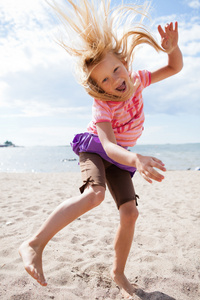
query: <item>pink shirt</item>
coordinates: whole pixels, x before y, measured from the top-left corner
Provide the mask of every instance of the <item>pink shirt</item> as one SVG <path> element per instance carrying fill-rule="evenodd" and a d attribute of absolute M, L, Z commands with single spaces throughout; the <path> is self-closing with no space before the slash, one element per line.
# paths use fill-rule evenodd
<path fill-rule="evenodd" d="M 96 135 L 97 135 L 96 123 L 103 122 L 110 122 L 114 131 L 115 136 L 118 144 L 125 147 L 130 147 L 135 145 L 137 140 L 141 136 L 143 129 L 144 118 L 142 92 L 144 88 L 150 85 L 151 81 L 151 73 L 145 70 L 142 71 L 134 72 L 132 75 L 134 79 L 139 78 L 139 85 L 136 91 L 132 97 L 126 101 L 122 102 L 108 101 L 102 101 L 94 99 L 92 110 L 92 121 L 88 124 L 87 131 Z"/>

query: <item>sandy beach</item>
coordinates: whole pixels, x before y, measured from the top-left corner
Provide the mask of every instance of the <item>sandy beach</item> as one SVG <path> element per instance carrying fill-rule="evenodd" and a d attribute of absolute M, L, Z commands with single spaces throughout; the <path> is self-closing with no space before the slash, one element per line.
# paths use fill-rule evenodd
<path fill-rule="evenodd" d="M 59 203 L 70 197 L 79 193 L 78 188 L 81 184 L 81 178 L 79 173 L 29 173 L 25 174 L 15 173 L 0 173 L 1 190 L 0 197 L 0 299 L 29 300 L 33 299 L 44 300 L 50 299 L 67 300 L 96 300 L 123 299 L 118 288 L 111 280 L 109 274 L 112 265 L 113 251 L 113 241 L 119 220 L 118 212 L 113 199 L 107 190 L 105 201 L 99 206 L 76 220 L 66 228 L 57 234 L 48 244 L 43 255 L 44 272 L 48 283 L 47 287 L 42 287 L 29 276 L 24 269 L 18 250 L 21 243 L 35 232 L 50 213 Z M 136 193 L 140 195 L 139 208 L 140 215 L 136 225 L 136 232 L 126 269 L 126 274 L 130 281 L 137 284 L 140 288 L 139 297 L 143 300 L 196 300 L 200 298 L 200 171 L 167 171 L 164 182 L 149 184 L 137 173 L 134 178 Z"/>

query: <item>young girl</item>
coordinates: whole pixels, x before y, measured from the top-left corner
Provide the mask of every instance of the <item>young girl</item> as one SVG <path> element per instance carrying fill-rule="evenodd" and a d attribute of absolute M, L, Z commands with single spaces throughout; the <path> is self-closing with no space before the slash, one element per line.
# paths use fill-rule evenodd
<path fill-rule="evenodd" d="M 61 44 L 68 53 L 77 56 L 80 77 L 79 79 L 89 95 L 93 96 L 92 120 L 88 126 L 87 132 L 76 135 L 72 143 L 73 150 L 78 154 L 83 181 L 83 185 L 80 189 L 81 194 L 60 204 L 44 223 L 35 235 L 20 246 L 19 252 L 23 260 L 26 271 L 43 286 L 47 285 L 43 272 L 42 263 L 42 253 L 49 240 L 60 230 L 80 216 L 98 205 L 104 200 L 106 183 L 119 209 L 120 221 L 114 242 L 114 260 L 111 272 L 111 277 L 120 288 L 126 297 L 132 296 L 136 291 L 124 274 L 124 270 L 132 243 L 136 221 L 138 216 L 137 199 L 131 178 L 137 169 L 141 176 L 150 183 L 154 180 L 160 182 L 165 178 L 155 168 L 165 172 L 164 164 L 156 158 L 142 155 L 128 151 L 128 146 L 134 146 L 137 140 L 142 133 L 144 119 L 142 90 L 149 85 L 157 82 L 175 74 L 181 70 L 183 65 L 181 52 L 178 46 L 178 24 L 171 23 L 166 25 L 164 30 L 158 25 L 158 30 L 162 40 L 160 47 L 142 24 L 142 19 L 146 15 L 145 7 L 123 6 L 110 10 L 110 1 L 102 1 L 99 8 L 99 1 L 82 0 L 78 1 L 66 0 L 68 4 L 66 12 L 57 6 L 53 6 L 66 27 L 67 34 L 71 29 L 77 38 L 69 39 L 67 43 L 62 41 Z M 136 72 L 131 71 L 131 65 L 136 46 L 142 43 L 146 43 L 158 50 L 166 52 L 168 56 L 168 61 L 167 65 L 151 73 L 145 70 Z M 138 26 L 133 22 L 134 16 L 142 16 Z"/>

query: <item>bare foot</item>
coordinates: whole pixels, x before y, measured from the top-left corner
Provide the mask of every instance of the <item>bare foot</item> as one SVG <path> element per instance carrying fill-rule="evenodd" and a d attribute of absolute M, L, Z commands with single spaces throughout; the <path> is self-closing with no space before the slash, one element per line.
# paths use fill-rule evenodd
<path fill-rule="evenodd" d="M 43 286 L 45 286 L 48 284 L 47 283 L 44 277 L 42 266 L 42 251 L 37 247 L 32 246 L 33 243 L 29 242 L 31 241 L 26 241 L 20 246 L 19 251 L 19 253 L 22 258 L 24 265 L 25 269 L 37 282 Z"/>
<path fill-rule="evenodd" d="M 118 287 L 120 288 L 122 296 L 126 298 L 124 299 L 131 299 L 138 300 L 142 298 L 138 298 L 136 294 L 137 290 L 137 286 L 130 283 L 124 274 L 115 274 L 112 270 L 111 273 L 111 277 Z"/>

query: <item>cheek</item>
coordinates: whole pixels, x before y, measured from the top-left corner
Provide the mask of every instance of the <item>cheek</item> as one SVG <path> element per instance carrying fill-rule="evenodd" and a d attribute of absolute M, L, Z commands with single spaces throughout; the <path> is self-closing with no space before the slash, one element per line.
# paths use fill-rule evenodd
<path fill-rule="evenodd" d="M 125 69 L 123 72 L 123 76 L 129 78 L 129 74 L 127 70 Z"/>
<path fill-rule="evenodd" d="M 112 92 L 112 86 L 109 84 L 108 84 L 103 88 L 105 92 L 109 93 Z"/>

